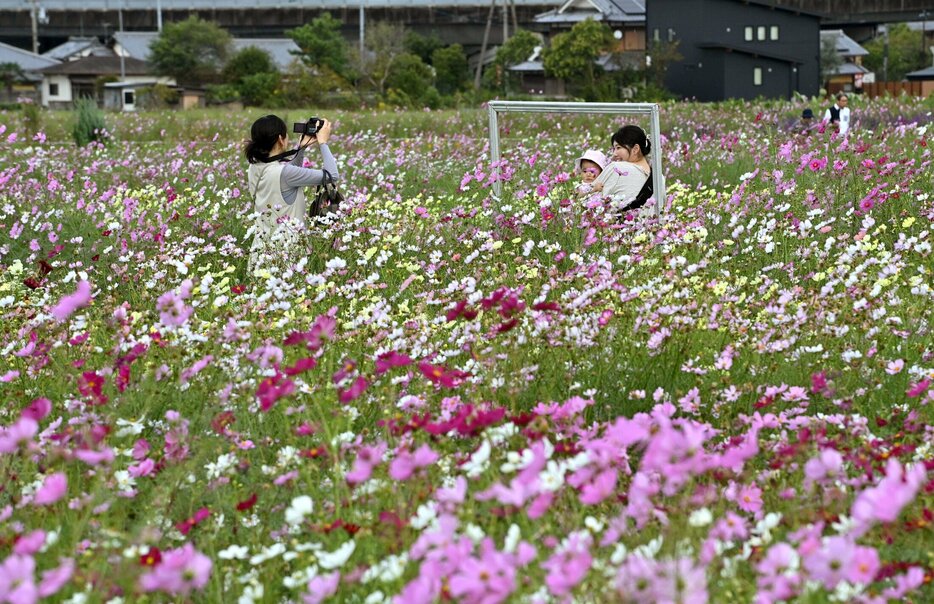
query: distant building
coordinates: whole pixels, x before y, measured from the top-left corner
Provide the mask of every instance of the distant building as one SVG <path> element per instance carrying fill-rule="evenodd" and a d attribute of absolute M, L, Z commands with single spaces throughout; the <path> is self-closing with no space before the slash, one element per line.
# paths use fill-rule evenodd
<path fill-rule="evenodd" d="M 666 87 L 679 96 L 695 98 L 702 101 L 715 101 L 731 98 L 752 99 L 757 97 L 788 98 L 796 92 L 811 96 L 818 94 L 820 82 L 819 64 L 820 46 L 819 15 L 778 6 L 764 0 L 655 0 L 647 2 L 646 29 L 650 47 L 653 42 L 677 44 L 677 49 L 683 59 L 668 66 L 665 81 Z"/>
<path fill-rule="evenodd" d="M 301 52 L 299 46 L 290 38 L 232 38 L 232 52 L 236 53 L 245 48 L 253 46 L 265 51 L 270 55 L 274 63 L 280 71 L 284 71 L 297 57 L 293 53 Z M 117 32 L 112 35 L 113 41 L 113 49 L 115 53 L 144 61 L 148 60 L 151 44 L 159 36 L 158 32 Z"/>
<path fill-rule="evenodd" d="M 40 98 L 39 88 L 42 81 L 41 69 L 59 64 L 59 60 L 47 57 L 13 46 L 0 42 L 0 65 L 7 64 L 9 72 L 4 74 L 4 85 L 0 87 L 0 103 L 13 103 L 22 98 L 28 98 L 35 102 L 39 102 Z"/>
<path fill-rule="evenodd" d="M 926 97 L 934 94 L 934 66 L 907 73 L 905 78 L 910 82 L 920 82 L 921 86 L 920 95 Z"/>
<path fill-rule="evenodd" d="M 46 57 L 53 58 L 59 61 L 71 61 L 90 56 L 112 56 L 114 53 L 103 44 L 95 37 L 70 37 L 68 41 L 43 53 L 42 56 Z"/>
<path fill-rule="evenodd" d="M 861 90 L 864 81 L 868 83 L 874 80 L 873 73 L 862 65 L 862 58 L 870 53 L 841 30 L 821 30 L 821 44 L 833 44 L 840 59 L 840 63 L 830 75 L 827 90 L 831 95 L 841 91 L 852 92 Z"/>
<path fill-rule="evenodd" d="M 121 58 L 117 56 L 91 56 L 60 63 L 38 70 L 43 77 L 41 95 L 42 106 L 53 108 L 69 108 L 78 98 L 89 97 L 102 105 L 105 99 L 105 83 L 120 80 L 123 73 L 122 83 L 151 85 L 157 83 L 174 84 L 174 80 L 167 78 L 159 78 L 152 74 L 147 63 L 131 57 L 125 57 L 121 66 Z"/>

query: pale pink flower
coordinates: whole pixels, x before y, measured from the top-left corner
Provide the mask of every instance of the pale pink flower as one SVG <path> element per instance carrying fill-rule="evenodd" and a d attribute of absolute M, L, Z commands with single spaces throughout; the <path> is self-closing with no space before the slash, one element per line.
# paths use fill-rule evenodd
<path fill-rule="evenodd" d="M 86 280 L 82 280 L 77 284 L 77 288 L 75 292 L 65 296 L 51 309 L 50 313 L 58 322 L 62 322 L 77 310 L 86 306 L 91 302 L 91 284 Z"/>
<path fill-rule="evenodd" d="M 329 574 L 315 576 L 307 585 L 307 592 L 302 596 L 305 604 L 319 604 L 334 595 L 337 591 L 340 581 L 340 572 L 336 571 Z"/>
<path fill-rule="evenodd" d="M 895 375 L 901 372 L 904 367 L 904 360 L 900 359 L 897 359 L 888 363 L 887 363 L 885 371 L 890 375 Z"/>
<path fill-rule="evenodd" d="M 46 477 L 42 485 L 36 493 L 33 502 L 36 505 L 50 505 L 56 502 L 63 497 L 67 490 L 67 477 L 63 472 L 57 472 Z"/>
<path fill-rule="evenodd" d="M 212 563 L 209 558 L 196 550 L 190 542 L 179 548 L 162 552 L 162 561 L 149 572 L 144 574 L 140 578 L 140 587 L 147 592 L 160 591 L 173 595 L 187 595 L 193 590 L 200 590 L 207 584 L 212 568 Z"/>

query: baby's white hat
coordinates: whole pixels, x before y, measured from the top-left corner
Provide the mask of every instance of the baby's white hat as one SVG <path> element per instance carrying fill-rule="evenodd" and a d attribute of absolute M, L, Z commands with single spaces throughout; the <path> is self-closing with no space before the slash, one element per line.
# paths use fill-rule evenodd
<path fill-rule="evenodd" d="M 580 173 L 581 167 L 581 160 L 588 160 L 597 164 L 601 169 L 605 168 L 608 162 L 606 155 L 602 151 L 591 149 L 586 151 L 583 155 L 575 160 L 575 170 Z"/>

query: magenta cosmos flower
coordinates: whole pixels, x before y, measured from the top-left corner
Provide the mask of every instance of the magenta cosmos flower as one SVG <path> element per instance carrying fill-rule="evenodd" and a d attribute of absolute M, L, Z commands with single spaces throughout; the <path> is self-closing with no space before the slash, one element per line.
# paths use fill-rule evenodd
<path fill-rule="evenodd" d="M 160 591 L 174 595 L 186 595 L 193 590 L 200 590 L 205 586 L 210 576 L 213 564 L 209 558 L 196 550 L 189 542 L 180 548 L 163 552 L 161 562 L 151 571 L 140 577 L 140 587 L 147 592 Z"/>

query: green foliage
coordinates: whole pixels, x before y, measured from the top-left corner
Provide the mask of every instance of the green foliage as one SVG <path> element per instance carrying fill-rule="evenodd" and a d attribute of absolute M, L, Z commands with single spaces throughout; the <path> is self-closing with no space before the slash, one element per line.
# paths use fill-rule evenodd
<path fill-rule="evenodd" d="M 884 77 L 889 81 L 898 81 L 903 79 L 907 73 L 923 68 L 928 64 L 927 45 L 923 43 L 921 31 L 912 30 L 904 23 L 888 26 L 888 57 L 887 74 L 883 73 L 885 50 L 885 34 L 880 35 L 868 43 L 864 45 L 869 54 L 864 58 L 863 63 L 867 68 L 875 72 L 877 77 L 881 81 Z"/>
<path fill-rule="evenodd" d="M 326 12 L 310 22 L 285 33 L 294 40 L 301 50 L 299 56 L 305 64 L 311 66 L 326 67 L 341 76 L 347 78 L 352 76 L 350 68 L 348 43 L 341 34 L 341 22 Z"/>
<path fill-rule="evenodd" d="M 89 98 L 83 98 L 76 101 L 75 106 L 76 122 L 72 131 L 73 137 L 77 145 L 83 147 L 94 141 L 102 141 L 104 133 L 105 125 L 104 116 L 94 100 Z"/>
<path fill-rule="evenodd" d="M 684 60 L 678 49 L 679 41 L 676 40 L 672 42 L 664 41 L 653 41 L 649 48 L 648 52 L 651 63 L 646 70 L 646 76 L 648 81 L 654 84 L 654 86 L 660 89 L 665 89 L 665 79 L 668 69 L 671 64 Z"/>
<path fill-rule="evenodd" d="M 261 106 L 267 104 L 279 84 L 280 76 L 276 71 L 272 73 L 259 73 L 244 77 L 240 82 L 237 88 L 244 105 Z"/>
<path fill-rule="evenodd" d="M 344 78 L 327 67 L 310 68 L 301 63 L 296 63 L 281 76 L 274 94 L 266 100 L 265 105 L 277 107 L 288 107 L 303 106 L 342 107 L 354 106 L 359 100 L 356 92 Z"/>
<path fill-rule="evenodd" d="M 418 56 L 410 53 L 403 53 L 392 63 L 387 80 L 387 86 L 393 93 L 391 103 L 416 107 L 421 106 L 436 107 L 440 100 L 438 92 L 432 84 L 434 75 L 430 66 L 426 65 Z"/>
<path fill-rule="evenodd" d="M 175 105 L 179 102 L 179 91 L 164 84 L 154 84 L 153 86 L 142 88 L 138 90 L 139 102 L 139 106 L 149 109 L 160 109 Z"/>
<path fill-rule="evenodd" d="M 592 91 L 594 86 L 597 74 L 602 71 L 595 63 L 600 54 L 608 48 L 612 40 L 610 28 L 604 23 L 598 23 L 590 18 L 574 25 L 570 31 L 558 34 L 552 38 L 550 46 L 542 52 L 543 64 L 546 74 L 566 80 L 571 87 L 580 91 Z"/>
<path fill-rule="evenodd" d="M 465 88 L 469 83 L 468 62 L 462 46 L 458 43 L 442 48 L 436 49 L 432 55 L 432 64 L 435 70 L 435 81 L 438 92 L 444 95 L 449 95 Z"/>
<path fill-rule="evenodd" d="M 405 52 L 405 30 L 403 26 L 384 22 L 377 22 L 367 30 L 365 40 L 365 53 L 364 57 L 358 57 L 360 72 L 380 95 L 385 91 L 392 66 L 397 57 Z"/>
<path fill-rule="evenodd" d="M 220 75 L 220 70 L 229 53 L 231 38 L 230 34 L 213 22 L 204 21 L 196 16 L 190 16 L 186 21 L 167 24 L 160 35 L 151 43 L 149 61 L 157 74 L 176 78 L 179 84 L 200 85 L 218 82 Z"/>
<path fill-rule="evenodd" d="M 428 36 L 423 36 L 413 31 L 408 31 L 404 37 L 404 47 L 407 52 L 418 56 L 426 64 L 433 65 L 433 55 L 435 51 L 445 47 L 444 42 L 435 34 Z"/>
<path fill-rule="evenodd" d="M 210 85 L 206 87 L 206 103 L 210 105 L 213 104 L 221 104 L 235 102 L 240 100 L 240 93 L 238 87 L 231 84 L 221 84 L 217 85 Z"/>
<path fill-rule="evenodd" d="M 41 108 L 38 103 L 30 100 L 22 103 L 23 121 L 25 132 L 31 137 L 41 130 Z"/>
<path fill-rule="evenodd" d="M 224 67 L 222 74 L 225 83 L 238 85 L 245 77 L 256 74 L 276 73 L 278 70 L 270 54 L 266 51 L 254 46 L 249 46 L 239 51 L 230 58 Z"/>
<path fill-rule="evenodd" d="M 521 75 L 509 72 L 508 68 L 528 60 L 534 51 L 535 47 L 543 43 L 537 35 L 527 30 L 520 29 L 498 49 L 492 68 L 484 72 L 484 86 L 501 94 L 508 94 L 519 86 Z"/>

